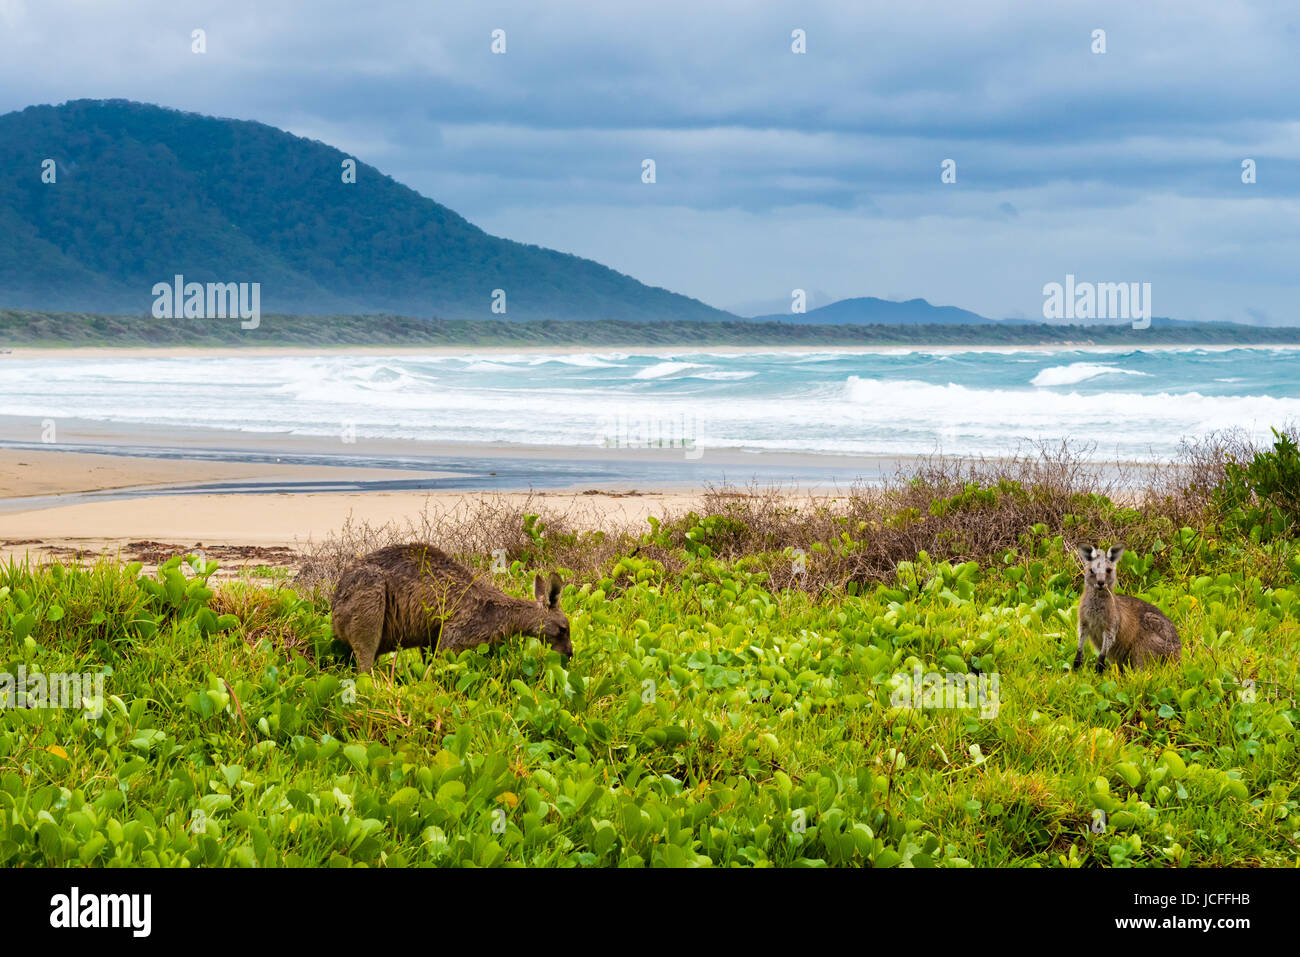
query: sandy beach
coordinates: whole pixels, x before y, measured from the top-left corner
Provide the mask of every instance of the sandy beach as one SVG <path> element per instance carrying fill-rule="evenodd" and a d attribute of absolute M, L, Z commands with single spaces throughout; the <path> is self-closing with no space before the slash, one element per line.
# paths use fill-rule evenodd
<path fill-rule="evenodd" d="M 151 564 L 176 551 L 202 549 L 232 573 L 251 566 L 292 567 L 303 550 L 339 531 L 346 524 L 403 525 L 425 513 L 455 512 L 483 499 L 584 516 L 595 527 L 642 525 L 648 516 L 684 511 L 698 502 L 705 488 L 689 484 L 661 488 L 642 481 L 598 487 L 530 488 L 528 484 L 480 489 L 403 488 L 413 483 L 436 483 L 455 473 L 417 466 L 442 452 L 413 443 L 360 443 L 360 455 L 402 457 L 406 468 L 367 468 L 344 464 L 293 464 L 273 459 L 312 455 L 328 461 L 320 441 L 296 437 L 131 432 L 131 455 L 112 452 L 117 430 L 99 425 L 85 432 L 72 428 L 70 436 L 96 439 L 97 452 L 0 447 L 0 560 L 93 558 L 101 554 Z M 527 450 L 532 462 L 600 457 L 602 450 L 541 448 Z M 489 466 L 496 461 L 512 463 L 522 450 L 506 448 L 473 449 Z M 834 489 L 800 489 L 792 483 L 783 490 L 795 498 L 834 494 Z M 165 441 L 166 455 L 145 455 L 137 443 Z M 239 458 L 269 450 L 282 453 L 257 463 Z M 235 457 L 230 460 L 178 456 L 215 454 L 212 445 Z M 877 471 L 898 465 L 895 459 L 870 462 Z M 498 479 L 497 471 L 482 472 L 485 483 Z M 342 486 L 356 490 L 319 490 Z M 775 456 L 785 462 L 801 457 Z M 193 491 L 215 486 L 221 491 Z"/>
<path fill-rule="evenodd" d="M 202 549 L 232 571 L 248 565 L 292 566 L 301 551 L 339 531 L 348 522 L 377 526 L 417 519 L 423 512 L 455 511 L 480 496 L 463 492 L 281 493 L 237 495 L 160 495 L 102 502 L 89 502 L 0 515 L 0 559 L 93 557 L 101 554 L 149 562 L 162 550 Z M 594 515 L 618 526 L 644 522 L 647 516 L 682 510 L 698 499 L 697 492 L 642 492 L 594 491 L 590 493 L 500 492 L 501 501 Z"/>
<path fill-rule="evenodd" d="M 402 524 L 427 512 L 453 511 L 481 496 L 584 514 L 592 527 L 642 525 L 647 517 L 687 511 L 709 487 L 754 486 L 798 497 L 847 495 L 856 484 L 876 484 L 913 469 L 924 456 L 782 451 L 735 447 L 626 447 L 528 442 L 537 430 L 501 426 L 510 419 L 527 422 L 546 384 L 516 393 L 516 372 L 487 371 L 501 380 L 481 395 L 489 410 L 502 394 L 514 396 L 507 415 L 457 431 L 423 428 L 440 439 L 384 438 L 385 415 L 414 422 L 417 436 L 426 417 L 439 426 L 472 415 L 461 407 L 425 407 L 461 380 L 427 379 L 413 406 L 387 405 L 386 379 L 360 394 L 379 410 L 370 435 L 326 435 L 330 419 L 308 414 L 333 398 L 329 388 L 306 394 L 296 414 L 275 406 L 285 394 L 251 377 L 241 385 L 265 400 L 218 419 L 224 427 L 156 424 L 184 419 L 185 403 L 200 404 L 182 375 L 178 391 L 165 391 L 146 376 L 136 391 L 107 393 L 104 401 L 125 403 L 123 417 L 147 420 L 110 422 L 58 413 L 80 407 L 86 417 L 99 413 L 94 394 L 74 405 L 50 389 L 49 415 L 0 415 L 0 558 L 111 554 L 144 561 L 166 549 L 219 548 L 236 562 L 288 564 L 311 543 L 319 543 L 349 523 Z M 690 353 L 865 353 L 1071 350 L 1076 346 L 940 347 L 591 347 L 551 346 L 315 348 L 16 348 L 0 362 L 49 357 L 84 359 L 87 383 L 96 381 L 96 359 L 255 356 L 518 354 L 522 353 L 638 353 L 657 356 Z M 854 432 L 866 420 L 911 434 L 913 447 L 924 447 L 933 418 L 923 405 L 910 425 L 896 425 L 897 396 L 886 390 L 856 405 L 844 395 L 859 379 L 844 372 L 820 402 L 855 413 L 833 427 Z M 755 414 L 770 414 L 784 441 L 803 443 L 799 428 L 818 411 L 809 404 L 779 419 L 786 398 L 754 404 Z M 722 371 L 719 378 L 699 378 L 687 394 L 702 416 L 746 398 L 706 391 L 744 372 Z M 652 363 L 645 379 L 629 374 L 608 388 L 612 396 L 641 395 L 633 390 L 669 369 Z M 13 405 L 46 406 L 46 383 L 31 379 Z M 554 404 L 552 415 L 577 402 L 586 381 L 579 378 Z M 81 362 L 60 381 L 64 396 L 79 396 Z M 651 416 L 662 400 L 647 392 L 638 409 Z M 1032 392 L 1034 402 L 1053 401 L 1051 393 Z M 473 435 L 474 441 L 443 441 L 442 436 Z M 293 428 L 295 414 L 308 416 L 305 427 Z M 485 440 L 494 433 L 513 437 L 508 441 Z M 974 402 L 979 394 L 969 389 L 959 394 Z M 1120 351 L 1121 347 L 1091 347 L 1098 352 Z"/>

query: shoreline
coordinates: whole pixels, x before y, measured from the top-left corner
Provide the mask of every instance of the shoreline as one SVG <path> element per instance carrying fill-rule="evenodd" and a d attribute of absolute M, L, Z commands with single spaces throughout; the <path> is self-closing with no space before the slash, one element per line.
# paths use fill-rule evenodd
<path fill-rule="evenodd" d="M 11 346 L 8 353 L 0 353 L 0 360 L 67 358 L 94 359 L 248 357 L 359 355 L 418 355 L 441 356 L 528 354 L 539 355 L 588 354 L 651 355 L 803 353 L 883 354 L 917 352 L 939 354 L 1049 352 L 1091 352 L 1101 354 L 1132 352 L 1192 351 L 1222 352 L 1240 349 L 1263 349 L 1300 350 L 1300 343 L 1208 343 L 1100 344 L 1063 342 L 1039 344 L 972 344 L 968 345 L 907 343 L 888 345 L 817 344 L 745 345 L 721 344 L 655 344 L 485 345 L 302 346 L 251 345 L 247 346 Z"/>
<path fill-rule="evenodd" d="M 57 442 L 42 443 L 43 422 L 32 418 L 0 415 L 0 516 L 84 501 L 136 498 L 149 494 L 176 496 L 275 493 L 307 495 L 325 492 L 576 492 L 631 489 L 664 491 L 725 486 L 775 488 L 799 487 L 834 493 L 862 485 L 879 485 L 932 460 L 1008 462 L 1017 450 L 983 456 L 947 454 L 938 448 L 925 453 L 862 454 L 718 447 L 661 448 L 430 442 L 421 440 L 356 437 L 347 443 L 338 437 L 118 423 L 69 418 L 57 420 Z M 1158 463 L 1107 456 L 1086 463 L 1100 474 L 1153 469 Z M 1018 452 L 1034 454 L 1032 448 L 1023 445 Z"/>
<path fill-rule="evenodd" d="M 61 445 L 6 441 L 11 435 L 36 429 L 31 421 L 0 417 L 0 561 L 79 559 L 104 555 L 153 563 L 178 550 L 207 549 L 229 576 L 255 566 L 296 567 L 306 546 L 338 533 L 349 523 L 402 526 L 422 515 L 464 512 L 487 500 L 517 509 L 574 515 L 588 529 L 644 527 L 647 518 L 696 510 L 709 492 L 778 495 L 794 509 L 846 498 L 857 486 L 878 484 L 915 468 L 926 456 L 830 456 L 813 453 L 751 453 L 735 450 L 707 450 L 697 463 L 684 459 L 683 451 L 509 446 L 462 448 L 399 440 L 361 440 L 346 446 L 337 439 L 157 428 L 125 432 L 116 424 L 59 422 Z M 1121 463 L 1096 463 L 1101 474 Z"/>
<path fill-rule="evenodd" d="M 905 465 L 907 459 L 884 457 L 839 462 L 839 481 L 816 455 L 757 456 L 742 452 L 707 452 L 698 463 L 685 460 L 683 451 L 513 446 L 458 448 L 411 441 L 358 439 L 354 444 L 311 437 L 157 428 L 126 430 L 112 423 L 59 421 L 59 446 L 30 441 L 41 423 L 0 416 L 0 561 L 78 559 L 109 555 L 153 564 L 163 552 L 202 548 L 222 562 L 225 575 L 253 566 L 294 567 L 307 544 L 338 533 L 349 521 L 379 526 L 472 507 L 474 503 L 493 499 L 521 508 L 583 515 L 591 527 L 644 525 L 647 517 L 688 511 L 713 487 L 752 485 L 797 500 L 844 495 L 860 473 L 879 478 Z"/>
<path fill-rule="evenodd" d="M 306 465 L 438 471 L 437 462 L 451 460 L 464 463 L 510 460 L 542 463 L 581 462 L 617 467 L 617 471 L 673 466 L 700 471 L 713 466 L 732 466 L 741 471 L 747 468 L 808 470 L 816 476 L 824 470 L 846 473 L 864 471 L 874 474 L 928 458 L 929 454 L 865 454 L 733 447 L 651 448 L 619 446 L 530 444 L 502 442 L 466 443 L 358 436 L 347 442 L 338 436 L 313 435 L 278 431 L 253 431 L 65 418 L 56 419 L 56 442 L 42 442 L 45 419 L 0 414 L 0 450 L 91 454 L 150 459 L 254 462 L 270 465 Z M 585 480 L 575 475 L 574 486 Z"/>
<path fill-rule="evenodd" d="M 390 492 L 157 496 L 68 504 L 37 510 L 1 514 L 0 561 L 115 558 L 156 564 L 162 554 L 200 550 L 223 562 L 223 573 L 230 576 L 252 566 L 295 567 L 309 546 L 340 533 L 347 525 L 404 526 L 426 514 L 433 516 L 464 512 L 482 501 L 498 502 L 506 506 L 582 516 L 606 527 L 646 526 L 645 518 L 684 511 L 699 501 L 704 490 L 612 491 L 598 492 Z M 791 493 L 791 500 L 822 498 L 809 493 Z"/>

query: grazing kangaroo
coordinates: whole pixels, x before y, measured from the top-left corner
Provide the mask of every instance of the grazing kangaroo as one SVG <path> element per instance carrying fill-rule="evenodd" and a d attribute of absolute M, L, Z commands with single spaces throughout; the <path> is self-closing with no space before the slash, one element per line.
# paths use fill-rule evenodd
<path fill-rule="evenodd" d="M 337 584 L 332 601 L 333 633 L 352 647 L 360 673 L 370 671 L 377 655 L 407 647 L 426 647 L 457 652 L 473 646 L 499 643 L 516 634 L 534 634 L 550 643 L 553 650 L 568 658 L 573 652 L 568 619 L 557 605 L 563 582 L 555 572 L 548 581 L 538 574 L 534 584 L 536 601 L 513 597 L 478 577 L 434 546 L 413 543 L 387 547 L 369 554 L 347 568 Z"/>
<path fill-rule="evenodd" d="M 1181 644 L 1175 625 L 1158 608 L 1137 598 L 1115 593 L 1116 565 L 1125 550 L 1123 545 L 1115 545 L 1106 554 L 1089 544 L 1078 548 L 1085 569 L 1085 588 L 1078 607 L 1078 647 L 1072 668 L 1077 669 L 1082 663 L 1085 645 L 1089 640 L 1098 651 L 1097 670 L 1103 672 L 1108 661 L 1114 661 L 1120 667 L 1130 665 L 1140 668 L 1159 658 L 1179 659 Z"/>

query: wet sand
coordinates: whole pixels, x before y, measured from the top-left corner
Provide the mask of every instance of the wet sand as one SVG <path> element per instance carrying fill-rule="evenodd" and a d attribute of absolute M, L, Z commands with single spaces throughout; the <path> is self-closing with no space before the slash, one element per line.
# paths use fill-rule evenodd
<path fill-rule="evenodd" d="M 160 555 L 199 548 L 236 565 L 292 565 L 303 549 L 340 531 L 346 523 L 403 526 L 428 513 L 455 511 L 486 497 L 510 504 L 580 514 L 589 528 L 644 526 L 645 518 L 696 509 L 709 488 L 747 486 L 783 494 L 802 502 L 845 496 L 858 484 L 875 484 L 912 469 L 920 457 L 757 453 L 739 449 L 668 450 L 492 445 L 456 445 L 369 439 L 346 443 L 337 438 L 115 424 L 71 419 L 57 421 L 57 443 L 43 443 L 41 421 L 0 415 L 0 558 L 91 557 L 102 554 L 151 563 Z"/>
<path fill-rule="evenodd" d="M 709 486 L 757 484 L 799 498 L 847 493 L 857 475 L 880 477 L 902 464 L 895 458 L 864 459 L 792 454 L 756 455 L 739 450 L 708 450 L 697 460 L 687 459 L 682 451 L 502 446 L 440 446 L 413 442 L 361 440 L 345 446 L 337 440 L 295 436 L 168 429 L 60 421 L 57 446 L 30 441 L 36 422 L 0 418 L 0 560 L 110 556 L 153 563 L 161 555 L 199 549 L 234 568 L 247 565 L 291 566 L 303 549 L 338 532 L 345 524 L 404 525 L 423 514 L 457 510 L 482 498 L 583 515 L 592 528 L 643 526 L 647 517 L 683 512 L 697 505 Z M 755 470 L 761 467 L 768 480 L 758 481 Z"/>

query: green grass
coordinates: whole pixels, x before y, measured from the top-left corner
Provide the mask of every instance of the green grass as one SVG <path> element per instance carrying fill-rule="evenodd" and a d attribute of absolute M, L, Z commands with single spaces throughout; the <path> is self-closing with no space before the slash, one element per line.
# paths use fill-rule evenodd
<path fill-rule="evenodd" d="M 1039 526 L 988 568 L 918 557 L 886 584 L 821 591 L 769 590 L 767 569 L 793 556 L 777 552 L 724 561 L 696 548 L 678 572 L 629 554 L 564 590 L 576 652 L 569 669 L 532 637 L 450 659 L 410 651 L 381 659 L 373 676 L 356 676 L 331 639 L 325 602 L 249 582 L 206 587 L 213 565 L 167 563 L 154 578 L 107 560 L 91 568 L 0 568 L 0 671 L 106 672 L 104 711 L 0 710 L 0 865 L 613 865 L 1138 866 L 1295 864 L 1300 830 L 1296 645 L 1300 635 L 1300 553 L 1289 539 L 1256 544 L 1185 528 L 1156 555 L 1126 554 L 1120 585 L 1164 607 L 1185 639 L 1182 663 L 1125 673 L 1066 670 L 1073 655 L 1077 572 L 1064 542 Z M 890 700 L 895 675 L 913 669 L 999 676 L 997 716 L 970 710 L 895 708 Z M 528 594 L 531 571 L 518 563 L 499 581 L 516 594 Z"/>

